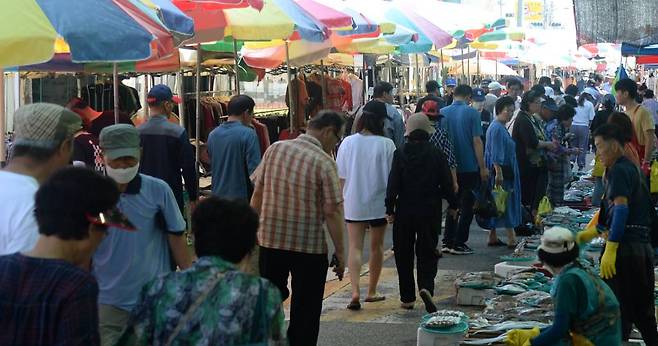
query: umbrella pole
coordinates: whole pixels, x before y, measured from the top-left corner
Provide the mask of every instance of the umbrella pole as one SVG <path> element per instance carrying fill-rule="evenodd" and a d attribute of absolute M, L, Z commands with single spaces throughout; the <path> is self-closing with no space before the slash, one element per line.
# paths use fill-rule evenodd
<path fill-rule="evenodd" d="M 498 80 L 498 65 L 497 67 L 498 63 L 497 58 L 495 60 L 495 79 Z"/>
<path fill-rule="evenodd" d="M 294 89 L 292 83 L 292 73 L 290 65 L 289 48 L 289 44 L 288 40 L 285 40 L 285 46 L 286 60 L 287 72 L 288 88 L 289 90 L 288 95 L 290 120 L 290 126 L 289 130 L 291 134 L 294 129 L 294 117 L 296 109 L 296 104 L 295 95 L 292 94 Z"/>
<path fill-rule="evenodd" d="M 235 65 L 235 79 L 236 95 L 240 95 L 239 73 L 239 61 L 237 49 L 237 43 L 236 39 L 233 39 L 233 49 Z"/>
<path fill-rule="evenodd" d="M 389 53 L 387 61 L 388 82 L 392 84 L 393 82 L 393 71 L 391 59 L 391 55 Z"/>
<path fill-rule="evenodd" d="M 443 51 L 441 48 L 440 53 L 440 73 L 439 73 L 441 80 L 442 83 L 443 81 L 443 74 L 444 66 L 443 55 Z"/>
<path fill-rule="evenodd" d="M 0 68 L 0 168 L 3 166 L 6 160 L 5 153 L 6 155 L 5 140 L 6 130 L 5 125 L 6 127 L 5 110 L 5 102 L 4 79 L 4 72 L 2 68 Z"/>
<path fill-rule="evenodd" d="M 197 43 L 196 70 L 196 83 L 195 87 L 196 97 L 196 108 L 195 131 L 196 142 L 195 151 L 195 158 L 196 170 L 197 175 L 200 167 L 200 159 L 201 131 L 201 103 L 200 99 L 201 77 L 201 65 L 202 61 L 201 50 L 201 45 Z M 197 180 L 197 186 L 199 183 L 198 178 Z"/>
<path fill-rule="evenodd" d="M 471 83 L 470 66 L 470 45 L 467 50 L 468 57 L 467 68 L 467 73 L 468 77 L 467 84 L 470 85 Z"/>
<path fill-rule="evenodd" d="M 477 65 L 477 76 L 478 80 L 481 80 L 480 73 L 480 60 L 479 51 L 476 51 Z"/>
<path fill-rule="evenodd" d="M 119 92 L 118 67 L 116 62 L 114 63 L 113 64 L 113 88 L 114 108 L 114 112 L 115 124 L 119 124 Z"/>
<path fill-rule="evenodd" d="M 368 102 L 368 93 L 369 85 L 368 81 L 369 77 L 367 69 L 366 57 L 365 54 L 362 55 L 363 59 L 363 63 L 364 83 L 364 100 L 364 104 Z"/>
<path fill-rule="evenodd" d="M 415 77 L 416 81 L 416 95 L 418 96 L 420 93 L 420 82 L 421 74 L 419 62 L 419 54 L 415 54 L 416 66 L 416 72 L 417 72 Z"/>
<path fill-rule="evenodd" d="M 322 108 L 324 108 L 326 104 L 326 100 L 327 94 L 325 76 L 325 71 L 323 59 L 321 59 L 320 62 L 321 71 L 322 97 Z"/>
<path fill-rule="evenodd" d="M 176 76 L 177 78 L 177 84 L 178 88 L 177 92 L 181 99 L 181 103 L 179 105 L 179 123 L 181 127 L 184 127 L 185 121 L 185 111 L 186 111 L 185 107 L 184 96 L 185 96 L 183 84 L 183 75 L 182 71 L 179 71 Z"/>
<path fill-rule="evenodd" d="M 465 78 L 465 74 L 464 57 L 464 51 L 462 47 L 461 52 L 461 68 L 462 82 Z"/>

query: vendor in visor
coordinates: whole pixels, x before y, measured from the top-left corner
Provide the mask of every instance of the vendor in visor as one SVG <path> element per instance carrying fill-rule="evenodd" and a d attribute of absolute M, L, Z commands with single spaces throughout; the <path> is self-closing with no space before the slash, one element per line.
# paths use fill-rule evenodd
<path fill-rule="evenodd" d="M 614 294 L 608 285 L 595 273 L 590 270 L 586 264 L 579 259 L 579 248 L 571 231 L 561 227 L 554 227 L 545 231 L 538 252 L 538 256 L 544 267 L 554 275 L 555 279 L 551 293 L 553 298 L 555 315 L 553 325 L 540 331 L 538 327 L 531 330 L 513 330 L 508 333 L 506 340 L 507 345 L 525 346 L 554 345 L 573 345 L 578 346 L 601 345 L 621 345 L 621 329 L 619 304 Z"/>
<path fill-rule="evenodd" d="M 638 167 L 625 156 L 623 131 L 617 126 L 612 124 L 601 125 L 595 132 L 594 137 L 598 156 L 606 168 L 604 179 L 604 194 L 599 219 L 599 227 L 592 227 L 578 234 L 578 243 L 589 242 L 600 234 L 605 232 L 607 240 L 601 260 L 600 275 L 612 289 L 620 303 L 622 331 L 623 340 L 628 340 L 633 324 L 639 330 L 646 345 L 658 345 L 658 336 L 654 308 L 654 258 L 651 243 L 651 214 L 653 206 L 648 188 Z"/>

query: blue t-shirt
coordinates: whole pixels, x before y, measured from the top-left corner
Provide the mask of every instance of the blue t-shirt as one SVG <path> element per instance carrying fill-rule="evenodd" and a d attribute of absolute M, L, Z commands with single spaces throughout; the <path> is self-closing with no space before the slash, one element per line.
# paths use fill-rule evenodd
<path fill-rule="evenodd" d="M 130 312 L 136 304 L 143 286 L 160 275 L 171 271 L 170 253 L 167 234 L 183 234 L 186 225 L 170 187 L 163 180 L 140 174 L 128 184 L 126 191 L 122 193 L 117 208 L 136 226 L 136 231 L 131 232 L 109 227 L 108 235 L 101 243 L 93 256 L 93 272 L 99 284 L 99 303 L 113 306 Z"/>
<path fill-rule="evenodd" d="M 211 160 L 212 182 L 212 194 L 222 198 L 249 200 L 248 190 L 249 178 L 260 162 L 261 158 L 259 142 L 255 130 L 238 122 L 231 121 L 224 123 L 210 133 L 208 140 L 208 150 Z"/>
<path fill-rule="evenodd" d="M 474 172 L 478 172 L 479 168 L 473 144 L 473 139 L 482 135 L 481 117 L 479 112 L 468 105 L 463 101 L 455 99 L 451 105 L 441 109 L 440 112 L 444 117 L 442 121 L 446 128 L 454 146 L 457 165 L 457 172 L 461 173 Z"/>

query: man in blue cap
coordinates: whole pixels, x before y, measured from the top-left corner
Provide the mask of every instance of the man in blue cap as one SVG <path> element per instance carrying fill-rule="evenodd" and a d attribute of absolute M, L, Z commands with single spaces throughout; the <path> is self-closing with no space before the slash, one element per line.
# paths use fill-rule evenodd
<path fill-rule="evenodd" d="M 447 78 L 445 84 L 446 84 L 446 88 L 444 94 L 444 98 L 446 106 L 448 106 L 452 104 L 453 100 L 453 94 L 454 90 L 457 85 L 456 79 L 452 78 Z"/>
<path fill-rule="evenodd" d="M 492 116 L 490 112 L 485 108 L 486 102 L 486 93 L 483 89 L 479 88 L 475 88 L 472 95 L 471 100 L 472 101 L 471 106 L 477 110 L 480 114 L 481 123 L 482 129 L 482 135 L 483 147 L 485 144 L 486 132 L 492 120 Z"/>
<path fill-rule="evenodd" d="M 184 211 L 182 175 L 192 208 L 198 199 L 198 185 L 193 147 L 190 143 L 188 135 L 185 129 L 179 125 L 168 121 L 168 117 L 175 105 L 181 102 L 180 98 L 174 95 L 168 86 L 160 84 L 153 87 L 148 94 L 147 100 L 151 115 L 150 119 L 139 127 L 142 149 L 143 150 L 140 165 L 140 172 L 144 174 L 164 180 L 171 187 L 180 210 Z"/>

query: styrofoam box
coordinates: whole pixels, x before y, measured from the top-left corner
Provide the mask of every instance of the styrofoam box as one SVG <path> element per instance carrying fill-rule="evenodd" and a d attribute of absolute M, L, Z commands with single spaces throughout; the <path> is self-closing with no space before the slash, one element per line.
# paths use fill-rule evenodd
<path fill-rule="evenodd" d="M 457 287 L 457 293 L 456 297 L 457 305 L 470 306 L 486 306 L 486 300 L 493 298 L 495 295 L 494 289 L 478 289 L 463 287 Z"/>
<path fill-rule="evenodd" d="M 521 270 L 528 269 L 535 263 L 537 263 L 533 261 L 529 262 L 513 262 L 513 264 L 505 261 L 499 263 L 494 266 L 494 273 L 498 276 L 503 278 L 507 278 Z"/>

